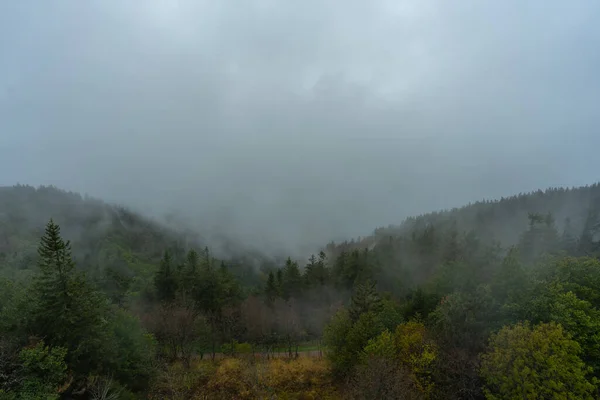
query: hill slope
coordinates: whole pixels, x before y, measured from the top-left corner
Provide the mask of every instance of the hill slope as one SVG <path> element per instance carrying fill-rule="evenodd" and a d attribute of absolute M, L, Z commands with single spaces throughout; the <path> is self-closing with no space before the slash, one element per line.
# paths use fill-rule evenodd
<path fill-rule="evenodd" d="M 188 231 L 183 233 L 121 207 L 52 187 L 18 186 L 0 188 L 0 274 L 7 276 L 27 276 L 35 265 L 37 244 L 47 221 L 52 217 L 61 227 L 64 237 L 72 241 L 75 257 L 79 266 L 92 271 L 103 271 L 109 267 L 126 276 L 138 276 L 144 280 L 151 278 L 166 248 L 181 252 L 192 247 L 203 247 L 200 236 Z M 456 209 L 440 211 L 409 218 L 399 225 L 376 229 L 373 235 L 357 240 L 327 245 L 327 251 L 332 261 L 342 253 L 356 249 L 371 248 L 378 256 L 380 270 L 397 272 L 412 264 L 403 276 L 404 281 L 422 280 L 415 277 L 424 272 L 415 265 L 427 264 L 427 270 L 433 270 L 435 264 L 441 264 L 442 250 L 453 234 L 464 244 L 468 235 L 486 247 L 496 243 L 504 248 L 517 244 L 529 225 L 528 215 L 532 213 L 552 214 L 557 231 L 571 236 L 576 240 L 581 237 L 587 225 L 596 225 L 600 202 L 600 184 L 568 189 L 556 188 L 503 198 L 499 200 L 478 202 Z M 252 285 L 260 284 L 259 274 L 251 273 L 265 267 L 273 267 L 273 263 L 256 252 L 238 252 L 229 263 L 243 279 Z M 416 243 L 425 240 L 432 241 L 427 258 L 418 254 Z"/>
<path fill-rule="evenodd" d="M 128 275 L 135 275 L 149 276 L 154 270 L 165 249 L 174 246 L 187 246 L 198 238 L 176 232 L 149 219 L 140 216 L 124 208 L 107 204 L 101 201 L 51 187 L 14 186 L 0 188 L 0 266 L 4 266 L 3 274 L 8 274 L 10 270 L 25 273 L 35 266 L 37 245 L 47 222 L 51 218 L 61 226 L 64 237 L 72 241 L 75 259 L 80 267 L 88 269 L 111 267 L 120 269 L 121 273 Z"/>
<path fill-rule="evenodd" d="M 340 243 L 330 243 L 327 247 L 328 254 L 338 265 L 339 270 L 347 268 L 348 261 L 343 259 L 349 254 L 369 248 L 371 261 L 378 272 L 377 280 L 383 288 L 401 293 L 398 288 L 408 289 L 431 281 L 444 268 L 456 263 L 477 264 L 489 274 L 493 274 L 496 266 L 509 248 L 515 246 L 524 253 L 531 253 L 524 258 L 532 260 L 544 253 L 565 253 L 582 256 L 587 255 L 596 256 L 600 250 L 600 185 L 594 185 L 568 189 L 556 188 L 517 195 L 493 201 L 482 201 L 459 208 L 431 213 L 409 218 L 400 224 L 378 229 L 370 236 Z"/>

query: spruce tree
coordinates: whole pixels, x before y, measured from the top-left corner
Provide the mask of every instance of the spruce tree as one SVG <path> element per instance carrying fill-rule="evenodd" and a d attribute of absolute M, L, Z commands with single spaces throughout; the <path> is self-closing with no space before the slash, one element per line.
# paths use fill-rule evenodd
<path fill-rule="evenodd" d="M 586 256 L 593 256 L 600 246 L 598 242 L 594 240 L 600 229 L 600 217 L 598 212 L 595 208 L 591 208 L 588 212 L 584 225 L 584 227 L 579 239 L 578 248 L 579 255 Z"/>
<path fill-rule="evenodd" d="M 298 297 L 302 290 L 302 277 L 297 263 L 293 261 L 288 257 L 285 267 L 283 271 L 283 282 L 282 293 L 283 297 L 287 300 L 291 297 Z"/>
<path fill-rule="evenodd" d="M 377 291 L 374 283 L 369 281 L 363 284 L 358 285 L 351 300 L 351 305 L 349 309 L 350 318 L 354 323 L 358 320 L 361 314 L 369 312 L 378 313 L 382 308 L 382 301 Z"/>
<path fill-rule="evenodd" d="M 157 296 L 160 301 L 170 301 L 174 300 L 177 289 L 177 280 L 172 265 L 172 259 L 169 251 L 165 251 L 164 255 L 154 279 L 155 288 L 157 292 Z"/>
<path fill-rule="evenodd" d="M 320 251 L 319 254 L 319 259 L 317 263 L 318 273 L 319 282 L 322 286 L 323 285 L 328 282 L 329 278 L 329 273 L 327 267 L 327 257 L 324 251 Z"/>
<path fill-rule="evenodd" d="M 199 272 L 199 256 L 197 252 L 192 249 L 188 253 L 180 275 L 179 278 L 179 287 L 180 295 L 184 303 L 193 298 L 198 284 Z"/>
<path fill-rule="evenodd" d="M 563 232 L 560 241 L 560 248 L 564 251 L 569 255 L 576 255 L 577 249 L 577 237 L 574 231 L 570 218 L 566 217 Z"/>
<path fill-rule="evenodd" d="M 48 345 L 68 348 L 67 361 L 77 374 L 85 374 L 100 367 L 103 358 L 102 347 L 107 332 L 106 313 L 107 301 L 87 283 L 83 275 L 75 269 L 75 264 L 72 260 L 70 242 L 61 239 L 59 226 L 50 220 L 46 228 L 38 249 L 39 259 L 39 273 L 35 276 L 32 288 L 33 314 L 30 319 L 29 329 L 31 333 L 44 339 Z"/>
<path fill-rule="evenodd" d="M 312 254 L 308 261 L 308 263 L 305 267 L 304 275 L 304 279 L 307 286 L 310 287 L 314 286 L 318 281 L 318 268 L 316 256 Z"/>
<path fill-rule="evenodd" d="M 273 272 L 269 272 L 268 279 L 266 284 L 265 293 L 266 300 L 268 304 L 273 304 L 277 296 L 279 291 L 276 284 L 275 279 Z"/>

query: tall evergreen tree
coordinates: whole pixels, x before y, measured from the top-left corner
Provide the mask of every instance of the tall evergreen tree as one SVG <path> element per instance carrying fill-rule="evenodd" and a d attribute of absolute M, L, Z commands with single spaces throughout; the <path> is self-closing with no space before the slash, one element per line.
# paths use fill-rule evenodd
<path fill-rule="evenodd" d="M 43 338 L 48 345 L 66 347 L 68 351 L 66 359 L 75 372 L 83 375 L 99 368 L 103 358 L 102 349 L 107 333 L 107 323 L 106 319 L 107 301 L 87 283 L 83 275 L 77 270 L 71 256 L 70 241 L 65 242 L 60 235 L 60 227 L 51 220 L 46 227 L 38 249 L 39 259 L 39 272 L 34 279 L 31 298 L 34 303 L 29 329 L 33 334 Z"/>
<path fill-rule="evenodd" d="M 288 257 L 285 267 L 283 271 L 283 281 L 282 294 L 285 299 L 292 297 L 298 297 L 302 290 L 302 277 L 297 263 L 293 261 Z"/>
<path fill-rule="evenodd" d="M 577 237 L 572 225 L 571 219 L 567 217 L 565 221 L 563 232 L 560 241 L 560 246 L 561 250 L 565 251 L 569 255 L 575 255 L 577 251 Z"/>
<path fill-rule="evenodd" d="M 188 299 L 192 299 L 196 290 L 196 286 L 198 285 L 199 271 L 199 254 L 193 249 L 188 252 L 180 274 L 178 287 L 180 296 L 185 304 Z"/>
<path fill-rule="evenodd" d="M 268 304 L 273 304 L 278 295 L 279 291 L 277 285 L 275 281 L 275 277 L 272 271 L 269 273 L 265 289 L 265 296 Z"/>
<path fill-rule="evenodd" d="M 383 304 L 374 282 L 367 282 L 357 286 L 351 300 L 351 304 L 349 310 L 350 317 L 353 322 L 356 322 L 362 313 L 371 312 L 378 313 L 382 308 Z"/>
<path fill-rule="evenodd" d="M 309 259 L 307 265 L 305 266 L 304 277 L 305 282 L 308 287 L 311 287 L 316 285 L 318 281 L 317 272 L 317 260 L 316 255 L 312 254 Z"/>
<path fill-rule="evenodd" d="M 598 211 L 594 208 L 591 208 L 588 212 L 582 233 L 579 240 L 578 249 L 580 255 L 593 256 L 600 248 L 600 243 L 596 240 L 596 236 L 600 230 L 600 219 Z"/>
<path fill-rule="evenodd" d="M 175 299 L 177 288 L 177 278 L 173 268 L 171 255 L 169 251 L 166 251 L 162 259 L 158 270 L 155 276 L 154 282 L 158 298 L 161 301 L 171 301 Z"/>

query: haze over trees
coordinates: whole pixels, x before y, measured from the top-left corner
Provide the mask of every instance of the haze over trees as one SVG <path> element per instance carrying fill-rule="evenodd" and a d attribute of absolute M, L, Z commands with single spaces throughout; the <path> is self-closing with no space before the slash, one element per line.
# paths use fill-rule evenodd
<path fill-rule="evenodd" d="M 600 2 L 592 0 L 548 1 L 408 0 L 333 1 L 70 0 L 47 1 L 1 0 L 0 5 L 0 400 L 228 399 L 301 400 L 444 399 L 600 399 L 600 187 L 598 183 L 600 136 Z"/>
<path fill-rule="evenodd" d="M 101 392 L 121 398 L 219 396 L 223 398 L 261 398 L 272 392 L 281 397 L 459 399 L 572 396 L 597 399 L 600 370 L 600 185 L 571 189 L 550 189 L 409 218 L 399 225 L 376 229 L 372 235 L 354 240 L 324 245 L 320 251 L 304 260 L 256 255 L 217 258 L 197 235 L 167 228 L 128 210 L 51 187 L 14 186 L 0 189 L 1 220 L 0 241 L 0 395 L 8 399 L 43 398 L 91 398 Z"/>

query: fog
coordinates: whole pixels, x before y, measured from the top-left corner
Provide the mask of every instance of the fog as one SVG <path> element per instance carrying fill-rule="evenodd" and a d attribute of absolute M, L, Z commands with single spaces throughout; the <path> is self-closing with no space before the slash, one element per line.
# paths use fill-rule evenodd
<path fill-rule="evenodd" d="M 598 180 L 600 133 L 600 3 L 593 1 L 411 1 L 397 0 L 303 1 L 77 0 L 49 1 L 7 0 L 0 3 L 0 184 L 50 184 L 117 202 L 157 217 L 172 213 L 206 235 L 223 234 L 249 245 L 300 253 L 332 240 L 368 235 L 376 227 L 400 222 L 408 215 L 550 186 L 584 185 Z"/>

